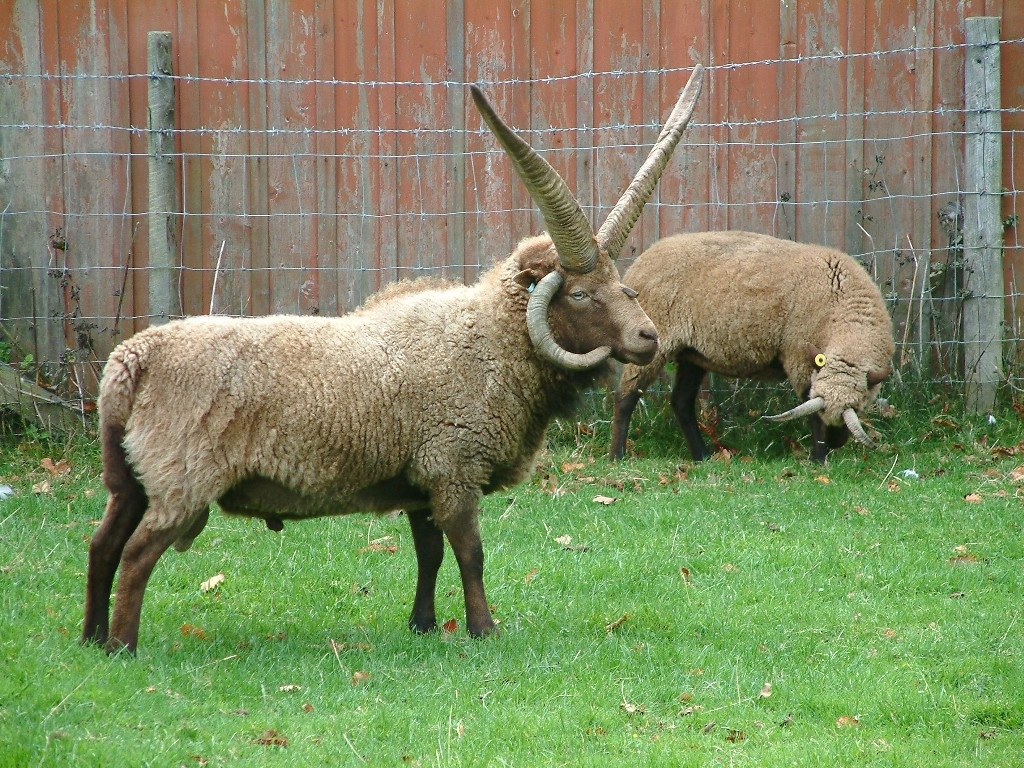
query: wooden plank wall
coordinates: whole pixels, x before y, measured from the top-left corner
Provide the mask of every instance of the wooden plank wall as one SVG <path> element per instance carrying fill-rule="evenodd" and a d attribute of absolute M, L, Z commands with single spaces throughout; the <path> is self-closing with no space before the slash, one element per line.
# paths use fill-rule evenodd
<path fill-rule="evenodd" d="M 963 18 L 1004 14 L 1003 39 L 1024 38 L 1024 15 L 1011 13 L 1009 0 L 721 0 L 564 0 L 485 3 L 423 0 L 258 0 L 66 3 L 55 0 L 16 0 L 0 5 L 0 124 L 0 211 L 6 208 L 0 238 L 0 315 L 20 346 L 44 360 L 83 360 L 70 373 L 92 391 L 100 362 L 118 339 L 147 325 L 145 136 L 146 32 L 164 28 L 174 35 L 179 135 L 183 307 L 188 314 L 343 313 L 389 280 L 429 273 L 468 281 L 541 225 L 540 217 L 479 119 L 464 85 L 480 81 L 498 109 L 562 173 L 595 223 L 600 223 L 642 160 L 695 60 L 711 68 L 692 128 L 623 252 L 623 265 L 659 236 L 685 230 L 744 228 L 836 246 L 863 256 L 891 299 L 905 365 L 927 365 L 941 340 L 955 357 L 956 318 L 946 310 L 933 268 L 952 257 L 938 210 L 958 201 L 963 168 Z M 1004 115 L 1006 216 L 1016 213 L 1024 152 L 1014 150 L 1024 119 L 1016 112 Z M 1024 255 L 1010 227 L 1007 256 L 1008 312 L 1021 339 Z M 1002 50 L 1004 106 L 1022 104 L 1024 45 Z"/>

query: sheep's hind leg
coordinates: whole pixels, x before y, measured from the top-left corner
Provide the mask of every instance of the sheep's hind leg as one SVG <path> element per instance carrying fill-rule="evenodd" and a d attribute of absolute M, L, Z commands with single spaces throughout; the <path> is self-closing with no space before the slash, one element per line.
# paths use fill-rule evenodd
<path fill-rule="evenodd" d="M 141 487 L 138 492 L 111 492 L 103 520 L 94 534 L 89 547 L 86 593 L 82 642 L 104 644 L 108 639 L 110 598 L 114 577 L 126 543 L 136 529 L 145 511 L 146 499 Z"/>
<path fill-rule="evenodd" d="M 442 520 L 441 527 L 448 539 L 459 566 L 463 588 L 466 612 L 466 627 L 469 634 L 476 637 L 487 636 L 497 631 L 486 600 L 483 581 L 484 558 L 478 518 L 479 489 L 472 488 L 447 490 L 431 495 L 435 521 Z"/>
<path fill-rule="evenodd" d="M 139 525 L 148 503 L 144 488 L 134 476 L 126 462 L 121 443 L 124 429 L 107 427 L 103 434 L 104 481 L 110 493 L 103 519 L 92 538 L 89 548 L 82 642 L 102 644 L 108 640 L 110 599 L 114 577 L 126 543 Z"/>
<path fill-rule="evenodd" d="M 413 631 L 424 633 L 434 630 L 436 626 L 435 601 L 436 579 L 444 554 L 444 542 L 443 533 L 430 518 L 430 509 L 418 509 L 407 512 L 416 553 L 418 570 L 416 592 L 409 626 Z"/>
<path fill-rule="evenodd" d="M 156 529 L 141 524 L 132 535 L 125 546 L 121 561 L 121 572 L 118 582 L 110 635 L 106 643 L 107 653 L 113 653 L 123 649 L 134 654 L 137 646 L 142 604 L 146 587 L 156 563 L 163 554 L 182 533 L 178 528 Z"/>
<path fill-rule="evenodd" d="M 710 454 L 701 435 L 696 415 L 696 400 L 706 371 L 698 365 L 677 358 L 675 378 L 671 396 L 671 404 L 678 423 L 682 431 L 692 457 L 696 462 L 708 458 Z"/>

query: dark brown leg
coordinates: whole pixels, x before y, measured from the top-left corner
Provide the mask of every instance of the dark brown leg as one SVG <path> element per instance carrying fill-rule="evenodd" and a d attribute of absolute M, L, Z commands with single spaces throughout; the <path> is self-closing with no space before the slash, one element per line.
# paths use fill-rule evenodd
<path fill-rule="evenodd" d="M 811 458 L 813 462 L 824 464 L 826 460 L 829 452 L 829 446 L 827 441 L 826 432 L 827 428 L 824 422 L 818 414 L 812 414 L 809 418 L 811 429 L 812 443 Z"/>
<path fill-rule="evenodd" d="M 416 592 L 409 626 L 413 631 L 425 633 L 436 629 L 435 596 L 437 575 L 444 556 L 444 538 L 441 529 L 436 526 L 430 518 L 430 510 L 426 509 L 407 511 L 416 553 L 418 570 Z"/>
<path fill-rule="evenodd" d="M 459 566 L 463 587 L 466 611 L 466 627 L 469 634 L 476 637 L 486 636 L 496 632 L 496 626 L 490 613 L 485 594 L 483 582 L 484 558 L 478 520 L 479 489 L 473 488 L 467 489 L 447 488 L 432 496 L 435 520 L 443 520 L 442 528 L 452 548 Z"/>
<path fill-rule="evenodd" d="M 180 533 L 175 530 L 154 530 L 140 526 L 126 544 L 121 560 L 121 570 L 118 582 L 110 635 L 106 644 L 107 653 L 112 653 L 124 649 L 134 654 L 137 646 L 142 604 L 146 586 L 157 561 L 176 539 Z"/>
<path fill-rule="evenodd" d="M 616 393 L 615 397 L 610 454 L 611 460 L 616 461 L 621 460 L 625 454 L 628 431 L 632 414 L 640 398 L 640 392 L 637 388 L 621 394 Z"/>
<path fill-rule="evenodd" d="M 625 454 L 629 427 L 632 415 L 645 389 L 650 385 L 660 372 L 663 365 L 663 360 L 660 356 L 643 368 L 629 364 L 624 366 L 621 379 L 614 396 L 614 412 L 612 424 L 612 434 L 609 456 L 614 461 L 622 459 Z"/>
<path fill-rule="evenodd" d="M 677 358 L 675 380 L 671 397 L 672 407 L 693 459 L 699 461 L 706 459 L 710 454 L 700 433 L 696 415 L 696 401 L 706 370 L 692 363 Z"/>
<path fill-rule="evenodd" d="M 125 460 L 121 444 L 123 430 L 116 428 L 106 428 L 103 439 L 104 481 L 110 493 L 103 520 L 90 541 L 82 642 L 104 644 L 108 637 L 110 596 L 116 570 L 126 543 L 139 525 L 148 503 L 144 489 L 132 474 Z"/>

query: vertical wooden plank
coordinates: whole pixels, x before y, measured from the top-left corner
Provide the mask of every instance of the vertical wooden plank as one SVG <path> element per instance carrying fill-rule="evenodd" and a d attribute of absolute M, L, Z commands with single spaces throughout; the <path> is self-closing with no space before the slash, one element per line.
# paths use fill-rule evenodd
<path fill-rule="evenodd" d="M 255 212 L 256 232 L 265 232 L 262 207 L 250 208 L 247 190 L 253 182 L 249 177 L 254 165 L 262 168 L 262 158 L 252 150 L 253 139 L 265 154 L 259 135 L 252 133 L 262 128 L 262 121 L 252 122 L 250 100 L 261 89 L 232 81 L 248 77 L 248 29 L 260 29 L 261 13 L 257 6 L 247 12 L 237 4 L 214 6 L 192 1 L 182 4 L 182 30 L 181 58 L 202 78 L 199 82 L 182 82 L 183 144 L 191 152 L 184 165 L 184 199 L 187 212 L 185 230 L 183 295 L 186 312 L 240 315 L 265 313 L 268 307 L 265 284 L 251 282 L 267 276 L 253 270 L 252 229 L 246 225 Z"/>
<path fill-rule="evenodd" d="M 448 221 L 446 215 L 452 180 L 447 160 L 450 144 L 451 121 L 447 113 L 447 74 L 446 37 L 449 22 L 443 13 L 424 13 L 417 2 L 396 3 L 394 39 L 404 41 L 395 48 L 395 79 L 403 84 L 396 88 L 397 178 L 397 214 L 398 277 L 411 278 L 439 270 L 445 261 L 448 245 Z"/>
<path fill-rule="evenodd" d="M 777 191 L 777 158 L 773 145 L 778 138 L 774 121 L 778 114 L 777 94 L 775 88 L 778 79 L 776 67 L 763 64 L 754 64 L 731 70 L 728 74 L 728 96 L 723 105 L 725 119 L 733 126 L 727 132 L 729 148 L 720 191 L 728 205 L 724 214 L 727 227 L 731 229 L 754 229 L 761 232 L 771 232 L 776 207 Z M 728 19 L 728 59 L 734 62 L 755 62 L 770 61 L 778 55 L 779 19 L 778 14 L 767 14 L 763 17 L 752 15 L 746 7 L 735 6 Z"/>
<path fill-rule="evenodd" d="M 336 88 L 328 82 L 335 79 L 335 51 L 339 42 L 335 39 L 335 3 L 316 2 L 313 9 L 314 19 L 313 39 L 315 62 L 315 78 L 319 81 L 315 86 L 315 110 L 310 120 L 315 131 L 314 138 L 316 231 L 312 234 L 315 246 L 313 274 L 315 293 L 307 308 L 310 313 L 335 316 L 343 312 L 343 303 L 339 300 L 337 279 L 339 263 L 338 244 L 337 177 L 336 173 L 338 116 L 336 112 Z"/>
<path fill-rule="evenodd" d="M 467 256 L 473 268 L 467 270 L 467 282 L 473 272 L 477 274 L 510 253 L 518 239 L 531 232 L 533 204 L 500 147 L 484 124 L 471 99 L 466 99 L 465 114 L 467 159 L 465 188 L 466 212 L 465 223 Z M 480 83 L 488 99 L 506 122 L 529 140 L 530 89 L 529 81 L 530 5 L 513 2 L 508 6 L 467 3 L 464 10 L 466 81 Z"/>
<path fill-rule="evenodd" d="M 179 262 L 181 273 L 178 292 L 183 314 L 203 314 L 211 311 L 211 297 L 204 288 L 203 254 L 214 247 L 206 213 L 210 195 L 209 185 L 218 181 L 210 176 L 209 150 L 213 144 L 206 130 L 205 109 L 219 107 L 219 93 L 207 91 L 208 84 L 181 79 L 176 84 L 176 110 L 178 117 L 177 145 L 182 156 L 179 200 L 183 214 L 181 224 Z M 181 78 L 202 76 L 200 47 L 213 42 L 204 36 L 209 33 L 200 22 L 198 0 L 168 0 L 162 3 L 145 4 L 131 3 L 134 37 L 142 47 L 150 28 L 169 29 L 175 34 L 173 46 L 175 70 Z M 226 289 L 212 308 L 215 312 L 239 312 L 238 307 L 225 300 Z M 150 273 L 148 268 L 141 268 L 136 281 L 138 291 L 146 291 Z M 148 263 L 148 242 L 138 252 L 134 262 L 142 267 Z M 140 108 L 145 109 L 145 83 L 141 83 L 138 95 Z M 140 211 L 145 211 L 146 196 L 138 196 Z M 138 71 L 145 71 L 140 50 Z M 144 169 L 139 167 L 139 183 L 144 184 L 141 175 Z M 145 124 L 144 110 L 138 119 Z M 148 316 L 148 309 L 139 308 Z"/>
<path fill-rule="evenodd" d="M 968 406 L 978 413 L 990 412 L 993 407 L 997 388 L 1002 378 L 1002 325 L 1004 318 L 1001 211 L 1002 141 L 999 110 L 1001 82 L 999 37 L 1000 21 L 998 17 L 974 17 L 966 20 L 965 110 L 967 139 L 964 249 L 967 266 L 967 297 L 964 302 L 964 332 Z"/>
<path fill-rule="evenodd" d="M 335 70 L 338 78 L 346 83 L 338 86 L 336 109 L 339 133 L 336 138 L 337 159 L 338 231 L 338 279 L 339 309 L 351 310 L 376 288 L 377 283 L 376 270 L 382 223 L 378 183 L 382 161 L 378 127 L 380 106 L 375 83 L 378 79 L 376 0 L 363 0 L 335 9 Z"/>
<path fill-rule="evenodd" d="M 466 121 L 465 54 L 465 14 L 464 0 L 453 0 L 446 4 L 446 65 L 445 78 L 446 112 L 450 134 L 447 147 L 449 155 L 445 164 L 450 174 L 446 188 L 446 228 L 448 236 L 447 266 L 444 272 L 450 276 L 468 283 L 476 280 L 478 273 L 476 266 L 468 267 L 465 236 L 466 174 Z"/>
<path fill-rule="evenodd" d="M 867 21 L 864 0 L 850 0 L 847 19 L 846 52 L 852 55 L 845 63 L 846 85 L 845 116 L 845 196 L 847 212 L 842 239 L 833 245 L 851 254 L 864 254 L 866 262 L 873 268 L 876 254 L 871 253 L 872 248 L 862 229 L 864 212 L 858 204 L 863 192 L 864 157 L 865 109 L 865 83 L 866 61 L 861 55 L 869 50 L 865 40 Z"/>
<path fill-rule="evenodd" d="M 663 73 L 660 85 L 659 129 L 689 78 L 694 64 L 699 63 L 707 67 L 702 92 L 690 123 L 659 184 L 659 231 L 664 235 L 690 231 L 706 231 L 710 225 L 710 177 L 713 123 L 720 118 L 713 108 L 713 99 L 720 73 L 714 66 L 717 59 L 710 32 L 713 0 L 702 0 L 685 10 L 674 4 L 670 7 L 663 5 L 660 20 L 659 61 Z"/>
<path fill-rule="evenodd" d="M 314 0 L 266 0 L 266 44 L 268 147 L 267 212 L 269 216 L 269 243 L 272 278 L 271 312 L 305 314 L 317 302 L 315 289 L 316 177 L 312 135 L 305 130 L 315 124 L 316 90 L 310 81 L 315 73 Z"/>
<path fill-rule="evenodd" d="M 380 158 L 377 179 L 377 214 L 380 218 L 379 236 L 374 264 L 375 289 L 397 278 L 399 261 L 397 229 L 398 207 L 398 147 L 396 130 L 397 126 L 396 44 L 396 0 L 377 0 L 377 64 L 378 82 L 376 90 L 378 125 L 380 130 L 378 147 Z"/>
<path fill-rule="evenodd" d="M 595 166 L 601 153 L 599 148 L 602 140 L 609 141 L 613 131 L 602 131 L 603 136 L 595 137 L 595 128 L 609 124 L 602 119 L 614 115 L 614 108 L 609 108 L 614 99 L 609 93 L 596 94 L 594 68 L 606 69 L 597 63 L 606 61 L 604 53 L 594 49 L 606 47 L 604 41 L 595 41 L 595 28 L 605 31 L 630 14 L 627 3 L 619 3 L 619 17 L 613 20 L 603 13 L 601 8 L 595 9 L 595 0 L 576 0 L 575 11 L 577 40 L 575 48 L 577 57 L 575 71 L 578 76 L 575 80 L 576 108 L 571 144 L 573 148 L 575 183 L 571 189 L 594 230 L 600 223 L 602 194 L 598 188 L 602 182 L 601 171 Z M 615 78 L 606 78 L 609 85 Z"/>
<path fill-rule="evenodd" d="M 845 199 L 845 125 L 837 116 L 845 112 L 845 83 L 841 58 L 827 58 L 832 54 L 843 50 L 844 40 L 840 37 L 847 26 L 841 22 L 846 3 L 838 0 L 818 0 L 816 3 L 798 3 L 798 23 L 803 31 L 800 40 L 800 55 L 804 57 L 825 57 L 800 68 L 797 102 L 800 119 L 798 126 L 797 197 L 798 205 L 796 234 L 798 240 L 842 247 L 844 207 L 840 201 Z"/>
<path fill-rule="evenodd" d="M 64 245 L 57 260 L 68 269 L 60 279 L 64 292 L 65 358 L 77 362 L 67 372 L 78 388 L 93 389 L 98 379 L 98 355 L 109 346 L 109 335 L 119 303 L 110 278 L 112 256 L 120 240 L 121 220 L 110 214 L 110 200 L 125 201 L 126 191 L 128 136 L 115 128 L 124 114 L 112 98 L 112 87 L 118 102 L 124 81 L 111 82 L 113 48 L 123 52 L 125 39 L 111 40 L 111 32 L 119 33 L 117 24 L 111 24 L 111 0 L 104 0 L 87 5 L 61 4 L 60 12 L 59 70 L 67 74 L 62 95 L 62 111 L 65 123 L 64 204 L 66 219 L 62 228 Z"/>
<path fill-rule="evenodd" d="M 800 65 L 796 61 L 800 51 L 797 0 L 780 0 L 779 13 L 779 39 L 778 56 L 780 63 L 776 68 L 776 88 L 779 96 L 777 114 L 778 126 L 776 151 L 778 158 L 778 177 L 776 195 L 777 204 L 768 233 L 780 238 L 795 240 L 797 211 L 795 203 L 796 193 L 797 136 L 797 95 Z"/>
<path fill-rule="evenodd" d="M 531 37 L 532 79 L 530 110 L 530 133 L 526 138 L 559 173 L 573 192 L 577 189 L 576 166 L 574 159 L 575 127 L 578 114 L 576 64 L 578 42 L 577 33 L 576 7 L 574 2 L 548 3 L 531 6 L 530 33 Z M 530 206 L 534 209 L 532 232 L 544 230 L 543 220 L 535 206 Z"/>
<path fill-rule="evenodd" d="M 595 0 L 592 6 L 593 22 L 587 26 L 595 30 L 592 34 L 592 68 L 599 73 L 624 73 L 620 74 L 601 74 L 586 94 L 581 93 L 579 101 L 586 103 L 594 129 L 592 141 L 597 151 L 582 153 L 593 157 L 594 211 L 590 218 L 596 230 L 618 200 L 642 163 L 650 147 L 643 144 L 644 104 L 644 80 L 638 73 L 642 69 L 644 35 L 641 3 L 622 4 L 609 0 Z M 643 250 L 642 221 L 638 221 L 618 256 L 628 263 Z M 581 168 L 590 171 L 589 159 Z"/>
<path fill-rule="evenodd" d="M 243 28 L 247 30 L 245 50 L 241 52 L 247 65 L 244 76 L 251 81 L 241 97 L 247 99 L 247 120 L 242 124 L 248 127 L 246 157 L 243 163 L 244 180 L 249 190 L 242 220 L 249 236 L 250 247 L 248 263 L 243 250 L 241 257 L 242 273 L 247 279 L 242 282 L 242 292 L 239 297 L 239 313 L 246 315 L 264 315 L 273 311 L 272 295 L 274 280 L 270 233 L 269 174 L 268 102 L 270 98 L 265 80 L 269 77 L 267 39 L 267 9 L 264 0 L 245 0 L 240 10 L 244 17 Z"/>
<path fill-rule="evenodd" d="M 63 310 L 61 293 L 57 281 L 47 275 L 47 268 L 56 265 L 57 254 L 53 252 L 49 237 L 61 223 L 58 217 L 43 212 L 61 210 L 60 179 L 63 172 L 61 132 L 56 129 L 0 129 L 0 157 L 5 158 L 5 172 L 0 175 L 0 288 L 0 317 L 18 349 L 16 355 L 30 354 L 40 363 L 47 363 L 48 374 L 57 373 L 53 365 L 64 348 L 63 325 L 58 318 Z M 23 74 L 24 78 L 0 78 L 0 113 L 5 124 L 59 124 L 59 81 L 41 78 L 44 73 L 59 71 L 53 51 L 57 36 L 55 8 L 45 8 L 30 0 L 0 5 L 0 28 L 8 30 L 6 44 L 0 47 L 0 70 Z M 48 254 L 51 264 L 38 254 Z"/>
<path fill-rule="evenodd" d="M 641 17 L 642 30 L 641 49 L 642 128 L 640 134 L 642 146 L 652 147 L 658 136 L 662 119 L 660 91 L 660 29 L 662 17 L 662 0 L 642 0 Z M 660 182 L 651 199 L 645 208 L 637 225 L 636 242 L 640 243 L 640 253 L 661 237 L 660 223 L 663 187 Z M 663 173 L 663 178 L 677 172 L 676 163 L 670 163 Z M 625 258 L 618 266 L 623 273 L 627 267 Z M 677 150 L 681 151 L 686 142 L 685 136 Z M 629 256 L 625 253 L 620 258 Z"/>
<path fill-rule="evenodd" d="M 913 268 L 911 287 L 912 338 L 915 343 L 913 358 L 916 371 L 922 377 L 930 368 L 930 317 L 931 305 L 926 296 L 928 284 L 932 225 L 937 218 L 933 212 L 930 194 L 932 189 L 931 160 L 933 153 L 933 141 L 929 132 L 933 87 L 933 54 L 929 49 L 933 39 L 934 19 L 934 0 L 918 0 L 911 33 L 914 41 L 913 71 L 914 91 L 914 113 L 911 122 L 912 177 L 911 181 L 913 205 L 906 244 Z"/>

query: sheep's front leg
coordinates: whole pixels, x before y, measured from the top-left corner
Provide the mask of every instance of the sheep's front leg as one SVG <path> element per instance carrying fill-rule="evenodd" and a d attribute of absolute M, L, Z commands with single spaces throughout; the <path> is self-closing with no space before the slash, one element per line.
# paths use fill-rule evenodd
<path fill-rule="evenodd" d="M 416 553 L 418 570 L 416 592 L 409 626 L 413 631 L 424 633 L 434 630 L 436 626 L 435 603 L 436 577 L 444 556 L 444 543 L 443 532 L 436 526 L 431 518 L 429 508 L 407 511 Z"/>
<path fill-rule="evenodd" d="M 445 490 L 433 495 L 434 518 L 441 526 L 450 543 L 459 566 L 464 593 L 467 633 L 480 638 L 496 632 L 496 626 L 490 613 L 485 594 L 483 582 L 484 557 L 478 519 L 479 490 L 474 488 L 466 490 Z"/>
<path fill-rule="evenodd" d="M 644 368 L 627 363 L 623 368 L 620 382 L 614 396 L 614 410 L 610 451 L 610 458 L 616 461 L 622 459 L 626 451 L 628 432 L 632 415 L 644 391 L 661 371 L 662 362 L 658 359 Z"/>

